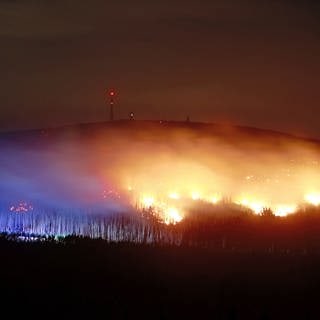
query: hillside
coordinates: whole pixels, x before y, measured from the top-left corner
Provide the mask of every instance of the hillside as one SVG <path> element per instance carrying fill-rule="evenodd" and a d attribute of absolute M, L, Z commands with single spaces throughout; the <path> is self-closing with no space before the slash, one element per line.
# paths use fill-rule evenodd
<path fill-rule="evenodd" d="M 0 140 L 23 139 L 27 139 L 39 137 L 49 137 L 53 138 L 62 135 L 74 134 L 80 137 L 84 136 L 88 137 L 103 133 L 107 134 L 116 131 L 125 132 L 129 134 L 135 133 L 136 134 L 147 133 L 151 130 L 156 132 L 165 136 L 176 130 L 181 130 L 201 136 L 217 137 L 221 139 L 240 141 L 238 140 L 250 138 L 254 140 L 265 139 L 273 141 L 282 140 L 320 144 L 320 140 L 296 136 L 292 134 L 275 131 L 243 126 L 237 126 L 221 124 L 194 122 L 160 121 L 141 121 L 119 120 L 112 122 L 86 123 L 51 128 L 47 128 L 6 132 L 0 132 Z"/>

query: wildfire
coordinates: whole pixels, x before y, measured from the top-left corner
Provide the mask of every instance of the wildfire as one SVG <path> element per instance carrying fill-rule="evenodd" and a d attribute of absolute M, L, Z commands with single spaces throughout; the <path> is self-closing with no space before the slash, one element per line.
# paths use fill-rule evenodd
<path fill-rule="evenodd" d="M 171 208 L 166 209 L 164 213 L 164 222 L 167 224 L 173 223 L 174 224 L 179 222 L 182 221 L 183 218 L 180 213 L 178 209 L 173 207 L 169 207 Z"/>
<path fill-rule="evenodd" d="M 257 214 L 258 214 L 262 213 L 263 209 L 267 206 L 264 203 L 255 201 L 253 201 L 249 200 L 245 198 L 236 203 L 248 208 L 249 208 L 254 212 Z"/>
<path fill-rule="evenodd" d="M 120 199 L 121 197 L 119 193 L 117 191 L 113 190 L 104 190 L 103 193 L 103 199 L 111 200 L 112 199 Z"/>
<path fill-rule="evenodd" d="M 181 221 L 182 221 L 183 217 L 179 209 L 176 207 L 170 205 L 169 201 L 165 201 L 164 199 L 157 198 L 151 195 L 147 194 L 144 195 L 140 197 L 140 202 L 137 206 L 143 209 L 150 209 L 154 210 L 157 215 L 162 219 L 165 224 L 175 224 Z M 168 198 L 173 200 L 179 200 L 179 196 L 176 194 L 169 194 Z"/>
<path fill-rule="evenodd" d="M 320 204 L 320 193 L 311 193 L 313 194 L 308 194 L 305 196 L 305 200 L 306 202 L 315 206 L 319 206 Z"/>
<path fill-rule="evenodd" d="M 200 200 L 201 198 L 200 193 L 198 192 L 192 192 L 191 195 L 192 200 Z"/>
<path fill-rule="evenodd" d="M 170 193 L 168 196 L 169 198 L 178 200 L 179 198 L 180 200 L 180 195 L 178 193 L 172 192 L 174 193 Z"/>
<path fill-rule="evenodd" d="M 200 201 L 216 205 L 224 198 L 219 194 L 209 193 L 206 195 L 196 191 L 188 192 L 184 194 L 181 190 L 178 192 L 170 192 L 165 196 L 146 193 L 141 196 L 138 206 L 141 208 L 147 209 L 151 208 L 155 210 L 165 224 L 169 224 L 173 223 L 174 224 L 181 222 L 184 218 L 185 214 L 188 210 L 188 205 L 195 201 Z M 264 201 L 260 199 L 256 199 L 253 197 L 248 196 L 246 197 L 238 197 L 238 200 L 233 202 L 251 210 L 256 214 L 262 214 L 265 209 L 271 209 L 273 213 L 277 216 L 283 217 L 295 213 L 298 209 L 298 204 L 280 204 Z M 305 196 L 305 201 L 313 205 L 318 206 L 320 205 L 320 193 L 313 193 Z"/>
<path fill-rule="evenodd" d="M 148 208 L 153 206 L 155 203 L 155 201 L 153 197 L 149 196 L 145 196 L 142 198 L 142 202 L 143 206 L 144 207 Z"/>
<path fill-rule="evenodd" d="M 278 205 L 274 210 L 275 215 L 280 216 L 286 216 L 290 214 L 293 214 L 297 209 L 297 205 Z"/>
<path fill-rule="evenodd" d="M 17 213 L 26 213 L 33 210 L 33 206 L 30 204 L 26 202 L 20 202 L 16 205 L 14 205 L 10 206 L 9 211 Z"/>
<path fill-rule="evenodd" d="M 213 195 L 215 196 L 211 196 L 208 200 L 208 202 L 212 203 L 213 204 L 217 204 L 220 200 L 221 202 L 221 197 L 218 195 Z"/>
<path fill-rule="evenodd" d="M 238 204 L 240 210 L 247 211 L 260 215 L 270 212 L 278 216 L 286 216 L 297 212 L 301 205 L 308 203 L 320 207 L 320 144 L 302 140 L 289 139 L 281 135 L 253 135 L 249 133 L 222 127 L 212 133 L 206 125 L 203 130 L 180 126 L 155 127 L 155 131 L 140 129 L 137 135 L 120 137 L 115 146 L 108 147 L 113 158 L 112 165 L 104 169 L 106 178 L 110 174 L 119 188 L 124 191 L 132 206 L 142 209 L 152 209 L 166 224 L 170 220 L 177 224 L 201 207 L 198 211 L 211 210 L 210 205 L 221 207 L 225 204 Z M 120 152 L 118 156 L 112 152 Z"/>

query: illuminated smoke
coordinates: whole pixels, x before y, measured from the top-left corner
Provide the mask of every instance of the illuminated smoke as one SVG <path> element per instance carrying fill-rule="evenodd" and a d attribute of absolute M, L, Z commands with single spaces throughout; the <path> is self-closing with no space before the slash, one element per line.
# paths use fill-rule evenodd
<path fill-rule="evenodd" d="M 119 213 L 149 210 L 154 211 L 165 224 L 176 224 L 189 214 L 190 208 L 200 201 L 216 205 L 226 200 L 250 209 L 256 214 L 260 214 L 269 207 L 276 215 L 283 216 L 294 213 L 300 205 L 306 202 L 316 206 L 320 205 L 320 144 L 279 134 L 228 127 L 159 123 L 115 123 L 111 125 L 59 130 L 50 130 L 43 136 L 36 132 L 25 137 L 3 139 L 0 145 L 1 150 L 0 155 L 1 174 L 0 185 L 0 201 L 11 214 L 28 210 L 32 211 L 29 203 L 39 202 L 40 206 L 59 208 L 73 213 L 77 210 L 85 210 L 107 216 Z"/>

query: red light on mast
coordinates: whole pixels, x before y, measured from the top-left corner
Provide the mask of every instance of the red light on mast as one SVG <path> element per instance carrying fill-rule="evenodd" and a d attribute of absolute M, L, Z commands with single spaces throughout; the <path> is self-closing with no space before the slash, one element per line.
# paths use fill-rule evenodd
<path fill-rule="evenodd" d="M 108 92 L 109 99 L 110 111 L 110 121 L 113 121 L 114 119 L 114 99 L 116 95 L 115 90 L 111 89 L 109 89 Z"/>

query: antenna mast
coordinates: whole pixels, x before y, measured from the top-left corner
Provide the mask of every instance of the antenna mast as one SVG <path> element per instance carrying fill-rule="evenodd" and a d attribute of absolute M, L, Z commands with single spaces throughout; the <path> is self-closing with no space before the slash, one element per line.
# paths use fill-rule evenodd
<path fill-rule="evenodd" d="M 110 91 L 109 89 L 109 98 L 110 112 L 110 116 L 109 120 L 112 121 L 114 121 L 114 102 L 115 92 L 112 88 Z"/>

